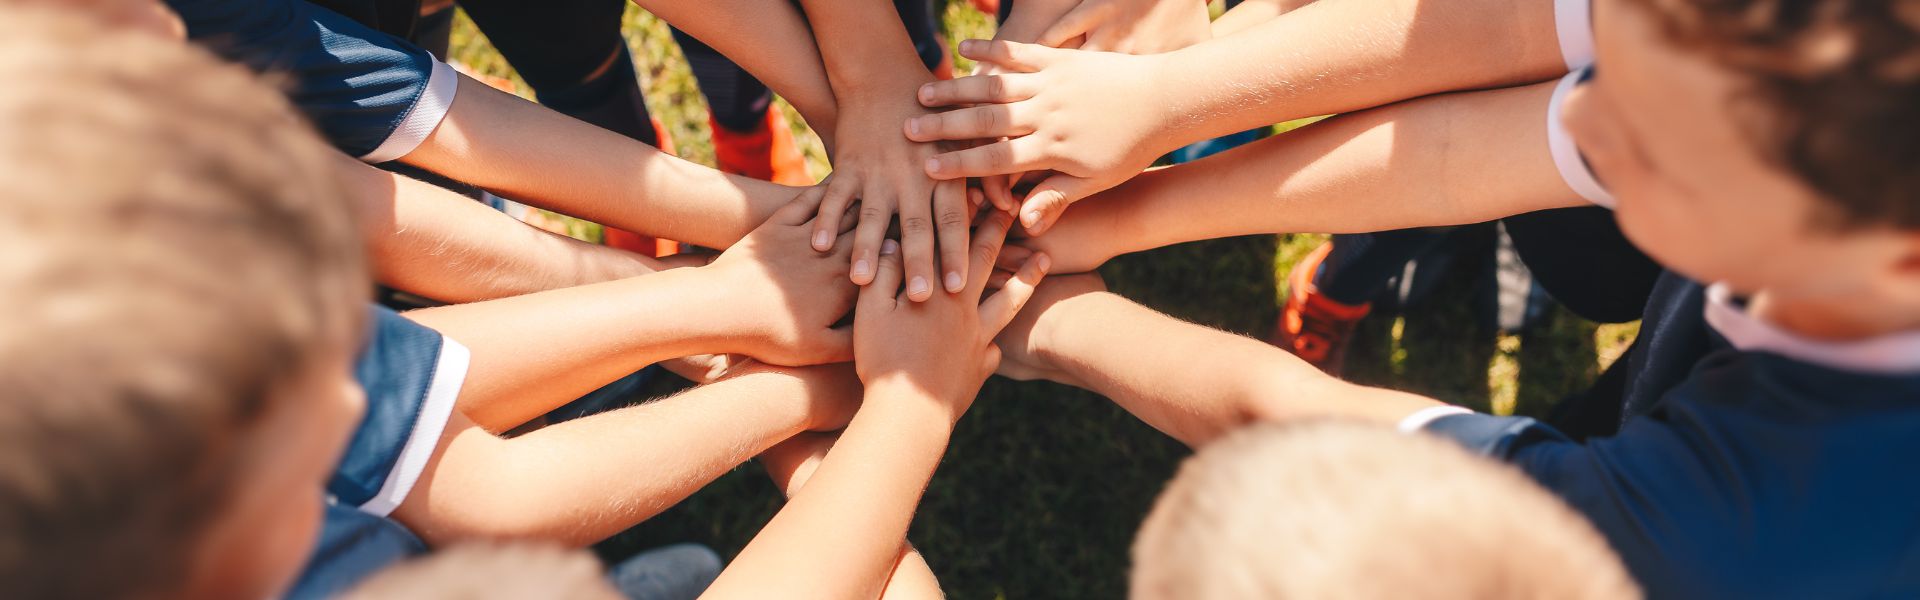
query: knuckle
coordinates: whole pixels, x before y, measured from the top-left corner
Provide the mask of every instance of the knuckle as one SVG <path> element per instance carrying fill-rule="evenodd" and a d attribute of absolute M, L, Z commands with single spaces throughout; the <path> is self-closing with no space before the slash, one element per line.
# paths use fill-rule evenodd
<path fill-rule="evenodd" d="M 931 230 L 931 225 L 928 218 L 917 216 L 911 217 L 903 217 L 901 221 L 902 232 L 921 233 L 925 233 Z"/>
<path fill-rule="evenodd" d="M 866 222 L 885 219 L 889 216 L 891 211 L 877 204 L 863 204 L 859 212 L 860 220 Z"/>
<path fill-rule="evenodd" d="M 936 216 L 938 225 L 942 228 L 962 228 L 968 225 L 969 221 L 966 217 L 965 211 L 959 210 L 943 210 Z"/>
<path fill-rule="evenodd" d="M 972 111 L 974 121 L 974 125 L 977 131 L 983 133 L 990 132 L 994 130 L 998 120 L 998 111 L 988 107 L 981 107 Z"/>
<path fill-rule="evenodd" d="M 1007 97 L 1005 78 L 999 75 L 993 75 L 985 78 L 986 92 L 986 96 L 991 99 L 1002 100 Z"/>

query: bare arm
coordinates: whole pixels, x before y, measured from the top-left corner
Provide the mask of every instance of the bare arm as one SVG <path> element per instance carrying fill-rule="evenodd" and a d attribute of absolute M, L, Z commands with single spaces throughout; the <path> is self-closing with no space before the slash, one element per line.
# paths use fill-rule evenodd
<path fill-rule="evenodd" d="M 585 123 L 462 76 L 449 113 L 422 144 L 400 160 L 535 206 L 636 232 L 717 248 L 727 247 L 765 220 L 773 211 L 793 198 L 801 190 L 728 174 L 673 157 L 647 145 Z"/>
<path fill-rule="evenodd" d="M 361 218 L 378 280 L 389 286 L 445 302 L 472 302 L 641 275 L 661 270 L 667 266 L 655 259 L 538 230 L 445 189 L 368 166 L 343 155 L 338 158 L 339 180 L 348 187 L 350 196 L 360 203 Z"/>
<path fill-rule="evenodd" d="M 405 315 L 469 347 L 472 366 L 455 405 L 487 430 L 504 431 L 642 367 L 661 360 L 697 354 L 739 353 L 777 364 L 806 365 L 851 359 L 851 333 L 831 327 L 852 308 L 854 289 L 841 274 L 848 247 L 844 242 L 827 254 L 804 250 L 814 204 L 802 200 L 791 204 L 707 266 L 668 270 L 647 276 L 483 302 L 411 311 Z"/>
<path fill-rule="evenodd" d="M 457 411 L 419 482 L 393 515 L 434 545 L 467 539 L 517 538 L 543 540 L 577 546 L 589 544 L 630 527 L 675 504 L 714 479 L 784 439 L 810 428 L 832 428 L 845 422 L 860 388 L 850 369 L 840 366 L 789 370 L 761 370 L 743 374 L 655 402 L 563 422 L 510 439 L 502 439 L 473 424 Z"/>
<path fill-rule="evenodd" d="M 1023 378 L 1041 377 L 1089 389 L 1108 397 L 1151 426 L 1190 445 L 1200 445 L 1237 426 L 1256 419 L 1288 419 L 1308 417 L 1339 417 L 1393 423 L 1422 408 L 1439 405 L 1436 401 L 1409 394 L 1349 384 L 1328 376 L 1287 352 L 1258 341 L 1174 319 L 1105 291 L 1094 275 L 1057 278 L 1043 285 L 1026 311 L 998 338 L 1004 354 L 1002 373 Z"/>
<path fill-rule="evenodd" d="M 838 114 L 833 91 L 829 86 L 819 51 L 801 13 L 787 0 L 632 0 L 638 5 L 719 51 L 760 80 L 794 106 L 831 148 Z"/>
<path fill-rule="evenodd" d="M 1261 233 L 1344 233 L 1472 223 L 1543 209 L 1580 205 L 1583 201 L 1562 180 L 1548 149 L 1546 107 L 1554 86 L 1550 83 L 1498 90 L 1432 96 L 1335 118 L 1195 162 L 1149 172 L 1071 208 L 1052 231 L 1024 243 L 1054 256 L 1060 272 L 1085 272 L 1116 255 L 1189 241 Z"/>
<path fill-rule="evenodd" d="M 840 436 L 832 433 L 803 433 L 783 442 L 761 455 L 760 459 L 775 484 L 790 498 L 801 488 L 817 469 Z M 892 571 L 887 577 L 885 588 L 879 597 L 884 600 L 937 599 L 945 597 L 936 577 L 922 555 L 909 544 L 902 546 Z"/>

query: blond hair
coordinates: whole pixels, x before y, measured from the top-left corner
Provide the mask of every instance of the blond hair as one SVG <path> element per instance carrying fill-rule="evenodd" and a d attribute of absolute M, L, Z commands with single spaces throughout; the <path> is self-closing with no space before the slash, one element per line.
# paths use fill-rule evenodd
<path fill-rule="evenodd" d="M 180 582 L 194 544 L 231 492 L 239 452 L 236 439 L 323 350 L 346 348 L 361 327 L 368 280 L 353 220 L 330 173 L 327 150 L 276 91 L 242 70 L 172 40 L 108 29 L 101 21 L 43 7 L 0 5 L 0 123 L 0 313 L 0 398 L 0 581 L 4 594 L 38 598 L 103 598 L 162 594 Z"/>
<path fill-rule="evenodd" d="M 388 568 L 346 594 L 342 600 L 516 600 L 524 598 L 546 598 L 556 600 L 619 600 L 623 598 L 605 578 L 599 562 L 587 552 L 543 545 L 475 543 L 459 546 Z"/>
<path fill-rule="evenodd" d="M 1602 537 L 1579 515 L 1516 470 L 1470 454 L 1452 443 L 1424 435 L 1405 435 L 1383 428 L 1331 422 L 1289 426 L 1258 424 L 1229 435 L 1190 458 L 1154 506 L 1135 543 L 1132 597 L 1140 599 L 1419 598 L 1446 599 L 1546 598 L 1566 599 L 1635 598 L 1639 593 Z"/>

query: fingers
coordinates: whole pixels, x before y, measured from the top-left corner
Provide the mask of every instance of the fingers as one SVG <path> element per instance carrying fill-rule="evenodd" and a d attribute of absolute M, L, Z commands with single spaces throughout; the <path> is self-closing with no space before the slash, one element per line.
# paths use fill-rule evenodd
<path fill-rule="evenodd" d="M 1072 39 L 1086 35 L 1096 27 L 1110 18 L 1115 7 L 1111 3 L 1099 2 L 1082 2 L 1051 25 L 1036 39 L 1036 43 L 1046 46 L 1058 48 Z"/>
<path fill-rule="evenodd" d="M 943 286 L 948 293 L 957 293 L 965 289 L 968 271 L 967 251 L 971 221 L 968 214 L 968 190 L 963 179 L 937 182 L 933 194 L 933 209 L 939 252 Z"/>
<path fill-rule="evenodd" d="M 1019 117 L 1018 105 L 989 104 L 920 116 L 907 120 L 905 127 L 906 137 L 915 141 L 924 142 L 947 140 L 971 140 L 985 138 L 1018 137 L 1033 133 L 1034 128 L 1031 123 Z"/>
<path fill-rule="evenodd" d="M 809 190 L 819 190 L 823 199 L 820 203 L 816 214 L 823 218 L 817 219 L 811 240 L 811 244 L 816 251 L 824 252 L 831 249 L 837 236 L 846 231 L 845 227 L 837 230 L 833 226 L 841 221 L 829 217 L 844 215 L 853 200 L 857 185 L 850 178 L 838 177 L 830 177 L 828 181 Z"/>
<path fill-rule="evenodd" d="M 1010 213 L 1014 211 L 1017 206 L 1012 193 L 1013 183 L 1016 175 L 996 175 L 980 178 L 981 190 L 996 209 Z"/>
<path fill-rule="evenodd" d="M 1045 170 L 1051 168 L 1050 162 L 1041 157 L 1033 137 L 1000 141 L 980 146 L 937 155 L 928 159 L 925 170 L 930 177 L 943 180 L 965 177 L 978 177 L 1009 174 L 1021 171 Z"/>
<path fill-rule="evenodd" d="M 849 277 L 856 285 L 867 285 L 873 281 L 881 243 L 893 219 L 895 208 L 890 198 L 883 197 L 874 190 L 867 190 L 859 200 L 858 221 L 854 231 L 853 262 Z"/>
<path fill-rule="evenodd" d="M 1020 219 L 1028 234 L 1036 236 L 1045 232 L 1058 220 L 1071 204 L 1089 194 L 1091 187 L 1087 180 L 1057 173 L 1044 180 L 1031 191 L 1020 208 Z"/>
<path fill-rule="evenodd" d="M 1034 255 L 1035 251 L 1024 246 L 1008 244 L 1004 246 L 995 264 L 996 268 L 1008 271 L 1017 270 Z"/>
<path fill-rule="evenodd" d="M 874 276 L 871 283 L 861 290 L 857 305 L 862 309 L 870 305 L 890 307 L 895 301 L 899 288 L 902 273 L 898 242 L 891 240 L 884 240 L 877 264 L 877 272 Z"/>
<path fill-rule="evenodd" d="M 988 216 L 974 232 L 971 257 L 969 289 L 974 290 L 976 300 L 980 290 L 989 276 L 1002 249 L 1007 232 L 1012 226 L 1012 218 L 1009 214 L 997 211 Z"/>
<path fill-rule="evenodd" d="M 934 285 L 940 280 L 935 265 L 936 235 L 932 212 L 933 191 L 922 189 L 903 193 L 899 207 L 900 239 L 904 261 L 906 282 L 905 291 L 910 300 L 920 302 L 932 297 Z M 935 182 L 936 187 L 950 182 Z"/>
<path fill-rule="evenodd" d="M 961 55 L 971 60 L 993 64 L 1002 68 L 1018 72 L 1033 72 L 1042 68 L 1051 61 L 1055 49 L 1044 46 L 999 40 L 985 40 L 972 39 L 961 42 L 959 49 Z"/>
<path fill-rule="evenodd" d="M 976 75 L 927 83 L 921 86 L 917 92 L 918 99 L 923 106 L 931 108 L 973 104 L 1004 104 L 1031 99 L 1038 91 L 1038 85 L 1031 75 L 1019 74 L 994 74 L 990 75 Z"/>
<path fill-rule="evenodd" d="M 1030 298 L 1051 266 L 1051 258 L 1040 252 L 1026 262 L 1000 290 L 980 304 L 980 319 L 982 339 L 992 339 L 1014 319 Z"/>

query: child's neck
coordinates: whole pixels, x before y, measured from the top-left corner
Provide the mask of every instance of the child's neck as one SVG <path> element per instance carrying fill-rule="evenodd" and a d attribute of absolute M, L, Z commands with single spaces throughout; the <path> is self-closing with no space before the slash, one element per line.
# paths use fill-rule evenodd
<path fill-rule="evenodd" d="M 1751 297 L 1747 310 L 1756 318 L 1808 339 L 1840 342 L 1872 338 L 1889 334 L 1920 330 L 1920 308 L 1883 302 L 1876 298 L 1795 297 L 1761 291 Z"/>

